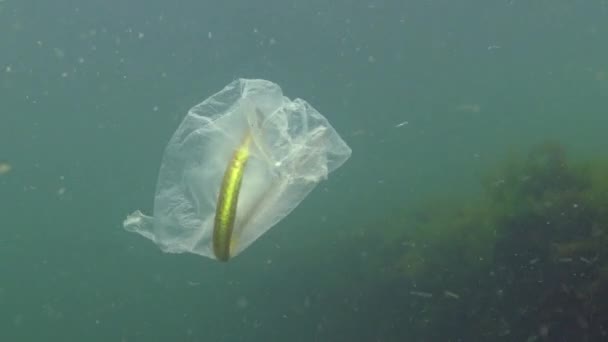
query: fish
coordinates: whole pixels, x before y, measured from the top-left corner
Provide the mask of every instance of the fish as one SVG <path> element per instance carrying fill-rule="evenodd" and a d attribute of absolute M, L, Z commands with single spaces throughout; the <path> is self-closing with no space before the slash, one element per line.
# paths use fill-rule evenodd
<path fill-rule="evenodd" d="M 251 134 L 247 129 L 244 139 L 235 150 L 225 170 L 220 188 L 215 215 L 213 233 L 213 252 L 217 259 L 221 261 L 227 261 L 232 257 L 230 253 L 233 242 L 232 236 L 236 219 L 237 207 L 241 185 L 247 162 L 250 156 Z"/>

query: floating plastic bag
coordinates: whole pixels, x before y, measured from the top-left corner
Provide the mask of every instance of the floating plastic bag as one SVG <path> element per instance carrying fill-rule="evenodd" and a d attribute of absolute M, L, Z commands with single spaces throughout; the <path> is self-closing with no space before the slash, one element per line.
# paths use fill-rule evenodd
<path fill-rule="evenodd" d="M 154 218 L 137 211 L 127 217 L 123 224 L 126 230 L 136 232 L 152 240 L 165 252 L 178 253 L 189 252 L 224 261 L 238 254 L 292 211 L 310 192 L 317 184 L 350 158 L 351 150 L 324 117 L 305 101 L 300 99 L 291 100 L 284 96 L 279 86 L 269 81 L 240 79 L 231 83 L 222 90 L 191 109 L 167 145 L 161 165 L 154 202 Z"/>

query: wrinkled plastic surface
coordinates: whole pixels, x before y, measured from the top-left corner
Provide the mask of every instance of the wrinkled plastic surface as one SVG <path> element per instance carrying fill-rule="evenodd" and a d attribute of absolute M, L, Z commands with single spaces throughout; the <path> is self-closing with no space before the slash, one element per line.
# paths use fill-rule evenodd
<path fill-rule="evenodd" d="M 178 253 L 189 252 L 216 259 L 211 243 L 218 196 L 224 172 L 235 150 L 243 140 L 244 135 L 250 132 L 252 139 L 250 156 L 243 176 L 237 208 L 231 256 L 237 255 L 299 205 L 315 186 L 349 158 L 351 150 L 323 116 L 305 101 L 300 99 L 291 100 L 283 96 L 281 88 L 270 81 L 240 79 L 231 83 L 222 90 L 191 109 L 168 143 L 161 164 L 154 202 L 154 218 L 137 211 L 128 216 L 124 223 L 125 230 L 136 232 L 152 240 L 165 252 Z"/>

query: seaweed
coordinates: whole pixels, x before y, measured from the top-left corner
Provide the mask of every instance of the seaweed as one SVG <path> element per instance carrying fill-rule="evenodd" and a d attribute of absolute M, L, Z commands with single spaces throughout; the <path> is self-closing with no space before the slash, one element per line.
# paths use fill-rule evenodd
<path fill-rule="evenodd" d="M 533 147 L 524 157 L 513 155 L 482 178 L 483 194 L 478 198 L 466 201 L 432 201 L 402 214 L 386 232 L 384 255 L 391 271 L 390 284 L 400 288 L 396 292 L 412 294 L 401 312 L 414 318 L 408 327 L 408 337 L 414 339 L 469 340 L 550 341 L 560 339 L 567 341 L 608 340 L 608 253 L 605 248 L 608 242 L 608 163 L 604 161 L 573 162 L 569 159 L 563 146 L 554 142 L 547 142 Z"/>

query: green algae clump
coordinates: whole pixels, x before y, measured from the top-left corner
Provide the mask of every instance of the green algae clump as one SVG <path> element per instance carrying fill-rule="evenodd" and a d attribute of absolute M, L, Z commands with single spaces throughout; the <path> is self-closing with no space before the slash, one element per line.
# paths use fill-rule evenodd
<path fill-rule="evenodd" d="M 548 142 L 533 147 L 525 156 L 510 156 L 481 179 L 483 192 L 477 199 L 432 201 L 406 212 L 397 226 L 389 227 L 390 241 L 384 246 L 394 277 L 400 277 L 402 286 L 414 296 L 410 301 L 424 301 L 423 305 L 409 304 L 421 311 L 417 317 L 424 317 L 425 324 L 412 324 L 410 337 L 419 338 L 431 336 L 436 339 L 453 339 L 457 336 L 466 340 L 555 340 L 559 337 L 565 340 L 608 340 L 608 197 L 608 163 L 604 161 L 572 161 L 561 144 Z M 456 319 L 470 329 L 462 330 L 446 322 Z"/>

